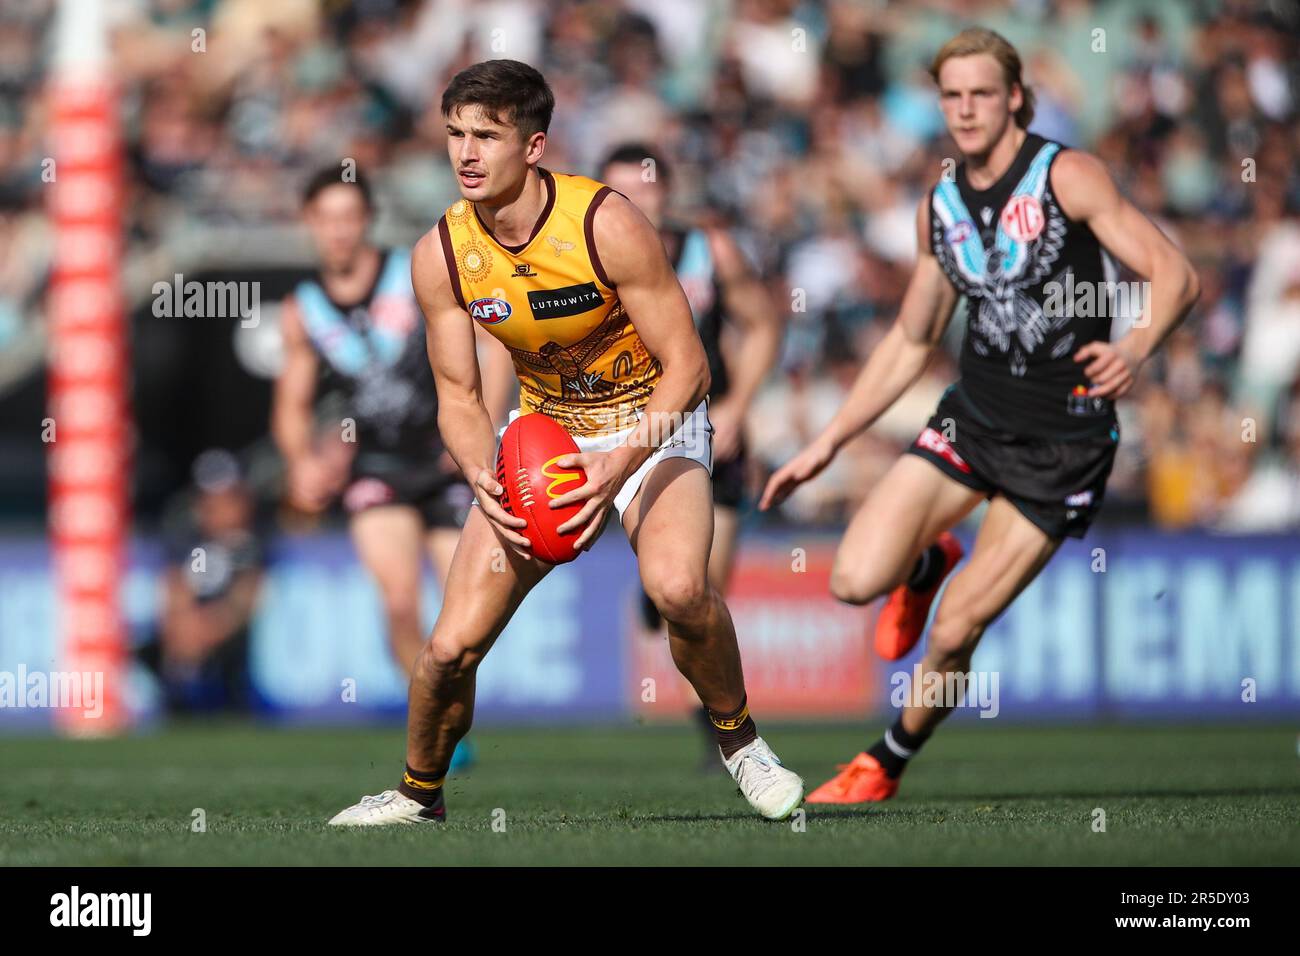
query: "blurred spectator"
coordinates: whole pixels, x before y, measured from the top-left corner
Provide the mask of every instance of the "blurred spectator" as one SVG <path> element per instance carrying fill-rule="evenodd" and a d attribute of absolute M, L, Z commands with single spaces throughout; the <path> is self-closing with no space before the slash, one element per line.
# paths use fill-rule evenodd
<path fill-rule="evenodd" d="M 1202 5 L 1098 0 L 879 0 L 337 0 L 135 0 L 111 5 L 131 183 L 128 273 L 144 289 L 183 265 L 193 271 L 218 259 L 306 264 L 306 250 L 295 244 L 296 188 L 305 170 L 348 157 L 370 173 L 380 199 L 379 242 L 409 243 L 430 227 L 457 192 L 446 158 L 438 95 L 453 72 L 481 58 L 523 58 L 546 72 L 558 99 L 545 164 L 583 174 L 619 139 L 653 140 L 677 167 L 675 203 L 686 217 L 722 216 L 761 265 L 773 293 L 792 310 L 783 363 L 751 428 L 775 466 L 843 395 L 850 353 L 860 361 L 897 311 L 914 252 L 914 209 L 952 154 L 924 65 L 943 40 L 974 19 L 1019 43 L 1040 103 L 1034 131 L 1098 152 L 1134 200 L 1151 213 L 1199 265 L 1205 295 L 1186 325 L 1147 367 L 1134 397 L 1120 406 L 1125 433 L 1107 512 L 1172 526 L 1247 524 L 1270 510 L 1285 527 L 1300 527 L 1285 491 L 1296 467 L 1289 391 L 1300 367 L 1300 128 L 1297 122 L 1298 5 L 1247 0 Z M 0 319 L 0 385 L 38 374 L 40 296 L 49 249 L 39 210 L 46 116 L 42 94 L 53 0 L 8 0 L 0 11 Z M 872 475 L 873 456 L 846 457 L 785 510 L 788 517 L 840 520 Z M 927 418 L 928 400 L 955 372 L 946 356 L 864 444 L 896 452 Z M 1257 420 L 1258 441 L 1241 441 L 1245 418 Z M 206 51 L 194 50 L 194 29 L 205 30 Z"/>
<path fill-rule="evenodd" d="M 1292 219 L 1275 224 L 1261 239 L 1259 256 L 1255 263 L 1247 295 L 1246 319 L 1239 371 L 1245 390 L 1263 406 L 1271 409 L 1280 392 L 1300 371 L 1300 220 Z"/>
<path fill-rule="evenodd" d="M 1282 416 L 1280 449 L 1264 453 L 1264 461 L 1253 470 L 1233 496 L 1227 501 L 1215 525 L 1219 530 L 1241 532 L 1278 532 L 1300 527 L 1300 377 L 1292 385 L 1290 399 Z"/>
<path fill-rule="evenodd" d="M 264 554 L 254 528 L 254 501 L 235 457 L 223 450 L 211 450 L 200 455 L 193 466 L 194 486 L 187 505 L 167 533 L 161 617 L 156 632 L 138 651 L 141 660 L 155 673 L 162 685 L 168 711 L 245 710 L 249 705 L 247 662 L 250 623 L 262 583 Z"/>
<path fill-rule="evenodd" d="M 39 303 L 50 265 L 52 237 L 43 217 L 15 200 L 10 204 L 0 197 L 0 389 L 33 373 L 45 358 L 44 326 L 39 320 Z"/>

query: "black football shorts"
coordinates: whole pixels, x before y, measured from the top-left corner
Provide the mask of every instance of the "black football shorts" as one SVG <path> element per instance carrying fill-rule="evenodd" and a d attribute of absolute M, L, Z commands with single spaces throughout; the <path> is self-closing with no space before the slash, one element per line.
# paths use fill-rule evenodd
<path fill-rule="evenodd" d="M 354 461 L 350 481 L 343 494 L 343 509 L 352 516 L 370 508 L 388 505 L 401 505 L 413 507 L 420 513 L 426 528 L 463 528 L 473 499 L 472 490 L 458 470 L 450 473 L 441 470 L 435 461 L 408 461 L 385 455 L 360 452 Z"/>
<path fill-rule="evenodd" d="M 1001 494 L 1023 514 L 1051 538 L 1084 537 L 1100 509 L 1119 441 L 1118 423 L 1094 436 L 1063 441 L 1020 436 L 994 428 L 969 403 L 956 384 L 947 390 L 926 427 L 907 451 L 932 463 L 950 478 L 989 497 Z"/>
<path fill-rule="evenodd" d="M 712 475 L 712 492 L 715 505 L 727 508 L 738 509 L 745 499 L 745 493 L 747 466 L 747 455 L 743 444 L 737 455 L 727 461 L 714 460 Z"/>

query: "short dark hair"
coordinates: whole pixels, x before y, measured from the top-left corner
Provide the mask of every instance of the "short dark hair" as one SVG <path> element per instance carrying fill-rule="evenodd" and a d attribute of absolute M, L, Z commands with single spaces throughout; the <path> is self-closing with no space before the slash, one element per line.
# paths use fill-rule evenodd
<path fill-rule="evenodd" d="M 612 164 L 625 164 L 643 166 L 646 159 L 650 159 L 655 170 L 656 179 L 666 185 L 670 179 L 670 167 L 659 153 L 642 142 L 623 143 L 614 148 L 599 166 L 599 174 L 603 174 Z"/>
<path fill-rule="evenodd" d="M 341 163 L 321 167 L 308 179 L 302 193 L 302 206 L 308 205 L 322 192 L 333 185 L 344 185 L 358 189 L 367 210 L 373 210 L 372 190 L 368 179 L 360 169 L 354 168 L 346 175 Z"/>
<path fill-rule="evenodd" d="M 524 137 L 548 130 L 555 102 L 553 92 L 540 72 L 523 62 L 507 59 L 495 59 L 474 64 L 455 75 L 442 95 L 441 110 L 445 118 L 465 105 L 476 105 L 482 108 L 490 122 L 513 124 Z"/>

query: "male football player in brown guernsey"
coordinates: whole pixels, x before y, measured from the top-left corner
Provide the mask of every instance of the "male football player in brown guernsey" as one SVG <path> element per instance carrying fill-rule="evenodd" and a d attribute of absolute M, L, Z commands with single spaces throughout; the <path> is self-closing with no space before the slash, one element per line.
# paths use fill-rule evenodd
<path fill-rule="evenodd" d="M 713 531 L 711 433 L 707 415 L 708 363 L 686 299 L 655 228 L 622 196 L 590 179 L 553 173 L 541 167 L 554 98 L 541 73 L 518 61 L 494 60 L 474 65 L 455 76 L 442 97 L 450 157 L 463 196 L 413 249 L 412 282 L 426 318 L 430 358 L 437 386 L 440 432 L 477 497 L 450 568 L 443 608 L 411 678 L 405 772 L 397 789 L 366 797 L 330 821 L 341 826 L 410 823 L 444 819 L 443 780 L 456 743 L 471 727 L 476 668 L 526 595 L 551 569 L 531 554 L 524 521 L 504 512 L 494 472 L 498 436 L 484 405 L 474 347 L 475 324 L 483 326 L 510 349 L 520 384 L 522 413 L 547 413 L 569 431 L 581 451 L 557 461 L 560 468 L 584 468 L 588 482 L 551 502 L 554 508 L 583 501 L 582 510 L 559 529 L 579 532 L 578 548 L 590 548 L 613 507 L 638 558 L 641 581 L 667 623 L 672 658 L 711 715 L 723 761 L 751 806 L 769 820 L 786 818 L 803 800 L 803 780 L 780 764 L 749 716 L 735 632 L 726 605 L 707 577 Z"/>

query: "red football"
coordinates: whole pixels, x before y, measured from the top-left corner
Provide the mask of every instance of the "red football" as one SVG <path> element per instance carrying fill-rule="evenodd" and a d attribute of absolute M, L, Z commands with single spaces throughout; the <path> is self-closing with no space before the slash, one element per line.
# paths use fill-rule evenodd
<path fill-rule="evenodd" d="M 585 501 L 556 509 L 549 508 L 549 501 L 586 484 L 586 473 L 580 468 L 567 469 L 557 466 L 556 460 L 568 454 L 579 453 L 579 448 L 567 431 L 553 419 L 541 412 L 518 416 L 505 430 L 498 449 L 496 477 L 504 492 L 500 500 L 505 511 L 526 521 L 528 526 L 520 531 L 532 544 L 532 551 L 537 558 L 552 564 L 566 563 L 578 556 L 574 546 L 583 529 L 562 535 L 556 529 L 582 509 Z"/>

